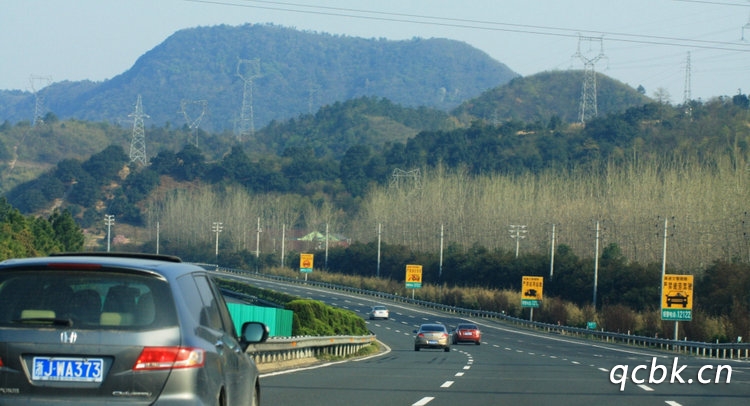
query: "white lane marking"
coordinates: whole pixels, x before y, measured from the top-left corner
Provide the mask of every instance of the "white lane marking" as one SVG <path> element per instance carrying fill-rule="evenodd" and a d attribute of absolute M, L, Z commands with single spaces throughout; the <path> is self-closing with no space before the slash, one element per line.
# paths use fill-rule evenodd
<path fill-rule="evenodd" d="M 646 391 L 654 391 L 654 389 L 646 385 L 640 384 L 639 383 L 638 387 Z"/>
<path fill-rule="evenodd" d="M 413 406 L 423 406 L 428 404 L 428 403 L 434 399 L 434 397 L 425 397 L 420 400 L 412 405 Z"/>
<path fill-rule="evenodd" d="M 449 388 L 455 382 L 453 381 L 446 381 L 439 387 L 444 388 Z"/>
<path fill-rule="evenodd" d="M 466 366 L 464 366 L 463 369 L 466 370 L 470 369 L 472 367 L 468 365 Z"/>
<path fill-rule="evenodd" d="M 459 372 L 455 374 L 456 377 L 460 377 L 464 375 L 464 372 Z"/>
<path fill-rule="evenodd" d="M 665 401 L 666 404 L 670 406 L 682 406 L 681 404 L 675 401 Z"/>

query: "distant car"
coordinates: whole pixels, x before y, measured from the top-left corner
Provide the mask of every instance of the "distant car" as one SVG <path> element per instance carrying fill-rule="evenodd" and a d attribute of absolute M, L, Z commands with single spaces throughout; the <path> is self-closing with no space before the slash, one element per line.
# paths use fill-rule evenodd
<path fill-rule="evenodd" d="M 414 343 L 414 350 L 418 351 L 422 348 L 427 348 L 442 349 L 446 352 L 450 351 L 450 335 L 446 327 L 441 324 L 422 324 L 419 329 L 414 331 L 416 335 Z"/>
<path fill-rule="evenodd" d="M 452 332 L 452 343 L 457 344 L 463 342 L 472 342 L 476 344 L 476 345 L 480 345 L 481 339 L 481 332 L 476 324 L 458 324 Z"/>
<path fill-rule="evenodd" d="M 389 311 L 387 307 L 381 305 L 377 305 L 372 307 L 370 312 L 369 315 L 369 319 L 371 320 L 382 319 L 389 319 Z"/>
<path fill-rule="evenodd" d="M 211 273 L 198 266 L 184 263 L 175 257 L 132 254 L 106 254 L 92 252 L 0 261 L 0 405 L 54 404 L 235 405 L 258 406 L 260 399 L 259 373 L 253 360 L 245 351 L 249 344 L 265 341 L 268 336 L 268 327 L 258 322 L 243 323 L 241 336 L 237 336 L 231 316 Z"/>
<path fill-rule="evenodd" d="M 669 293 L 666 297 L 667 306 L 670 307 L 674 304 L 681 304 L 684 309 L 687 305 L 688 301 L 688 297 L 687 295 L 683 295 L 682 292 L 672 292 L 671 295 Z"/>

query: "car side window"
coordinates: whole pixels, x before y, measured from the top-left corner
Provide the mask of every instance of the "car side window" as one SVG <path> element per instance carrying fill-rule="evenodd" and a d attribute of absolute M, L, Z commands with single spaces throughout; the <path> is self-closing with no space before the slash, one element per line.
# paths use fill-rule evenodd
<path fill-rule="evenodd" d="M 219 304 L 214 295 L 207 277 L 203 276 L 196 276 L 195 279 L 204 307 L 201 311 L 200 320 L 200 324 L 207 327 L 217 330 L 224 330 L 219 309 Z"/>

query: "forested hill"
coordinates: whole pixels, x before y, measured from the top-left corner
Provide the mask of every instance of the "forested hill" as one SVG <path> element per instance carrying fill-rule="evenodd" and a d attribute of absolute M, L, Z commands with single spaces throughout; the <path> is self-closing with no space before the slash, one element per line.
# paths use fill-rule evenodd
<path fill-rule="evenodd" d="M 583 77 L 583 71 L 550 71 L 513 79 L 507 84 L 489 89 L 476 98 L 463 102 L 460 106 L 453 110 L 453 114 L 465 121 L 476 119 L 492 122 L 515 120 L 530 123 L 539 122 L 547 124 L 552 119 L 568 123 L 579 121 L 579 117 Z M 645 94 L 645 89 L 638 90 L 602 74 L 596 74 L 597 115 L 604 116 L 611 113 L 620 113 L 629 108 L 641 106 L 651 101 Z"/>
<path fill-rule="evenodd" d="M 272 25 L 247 25 L 240 26 L 219 26 L 191 28 L 178 31 L 138 59 L 131 69 L 105 82 L 57 82 L 39 91 L 45 102 L 46 110 L 61 119 L 72 118 L 89 121 L 125 122 L 133 111 L 138 94 L 142 95 L 144 113 L 150 116 L 145 125 L 163 126 L 166 122 L 182 126 L 186 121 L 182 111 L 183 101 L 206 101 L 206 112 L 200 127 L 210 132 L 235 129 L 242 108 L 244 85 L 250 83 L 254 128 L 261 128 L 273 120 L 282 120 L 317 111 L 321 106 L 362 96 L 383 97 L 401 105 L 413 107 L 426 106 L 446 111 L 488 89 L 502 85 L 518 75 L 483 52 L 462 42 L 444 39 L 418 39 L 396 41 L 350 37 L 303 31 Z M 8 120 L 12 123 L 33 119 L 35 98 L 30 92 L 0 91 L 0 121 Z M 186 113 L 190 119 L 198 118 L 203 111 L 200 104 L 186 103 Z M 91 55 L 92 64 L 102 56 Z"/>

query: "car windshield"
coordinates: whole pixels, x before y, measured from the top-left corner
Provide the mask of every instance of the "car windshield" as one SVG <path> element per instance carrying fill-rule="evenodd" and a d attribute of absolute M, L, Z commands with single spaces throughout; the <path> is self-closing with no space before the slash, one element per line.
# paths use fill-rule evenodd
<path fill-rule="evenodd" d="M 160 328 L 177 325 L 176 313 L 167 283 L 160 278 L 118 272 L 96 271 L 42 271 L 25 270 L 0 273 L 0 326 L 39 325 L 69 326 L 84 329 L 131 329 Z"/>

